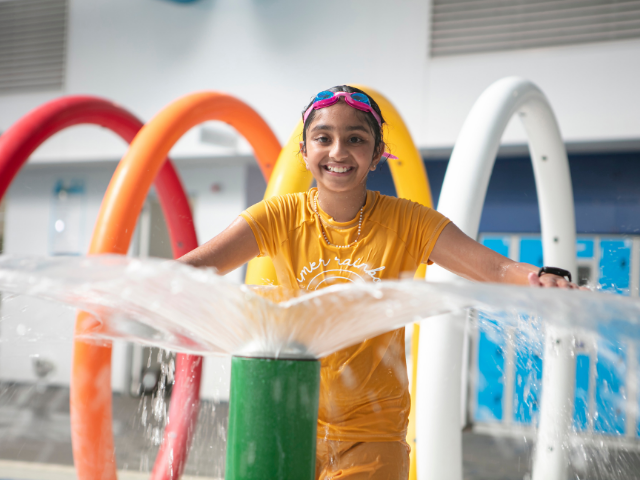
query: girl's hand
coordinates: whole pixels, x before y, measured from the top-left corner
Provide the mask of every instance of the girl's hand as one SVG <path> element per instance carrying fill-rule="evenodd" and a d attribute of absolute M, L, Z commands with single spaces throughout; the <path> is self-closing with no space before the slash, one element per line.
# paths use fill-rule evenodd
<path fill-rule="evenodd" d="M 580 289 L 577 285 L 569 281 L 562 277 L 555 275 L 547 273 L 538 276 L 538 274 L 534 272 L 529 272 L 528 277 L 529 285 L 535 287 L 557 288 L 576 289 Z"/>

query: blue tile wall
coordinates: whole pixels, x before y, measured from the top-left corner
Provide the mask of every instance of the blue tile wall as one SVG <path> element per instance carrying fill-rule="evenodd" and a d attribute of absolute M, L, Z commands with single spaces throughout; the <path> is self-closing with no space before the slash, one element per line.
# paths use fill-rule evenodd
<path fill-rule="evenodd" d="M 600 275 L 599 282 L 603 289 L 625 295 L 629 295 L 630 260 L 631 252 L 631 240 L 601 240 L 600 245 L 601 252 L 600 263 Z"/>
<path fill-rule="evenodd" d="M 543 253 L 542 242 L 540 238 L 523 238 L 520 242 L 520 262 L 528 263 L 539 267 L 543 267 Z"/>
<path fill-rule="evenodd" d="M 575 403 L 573 422 L 576 431 L 587 431 L 589 427 L 589 389 L 594 390 L 595 398 L 593 428 L 596 433 L 615 435 L 624 435 L 626 418 L 625 386 L 627 371 L 627 355 L 624 346 L 601 340 L 598 345 L 598 355 L 594 358 L 585 353 L 578 354 L 576 358 Z M 475 420 L 482 422 L 500 422 L 505 420 L 504 415 L 505 364 L 506 336 L 500 328 L 500 323 L 481 315 L 481 326 L 478 347 L 478 380 L 476 402 Z M 513 402 L 513 421 L 523 425 L 536 425 L 542 384 L 543 362 L 539 351 L 540 343 L 534 339 L 527 339 L 519 330 L 516 334 L 514 391 Z M 592 239 L 582 238 L 577 241 L 577 258 L 584 260 L 593 259 L 596 247 L 600 249 L 600 270 L 599 283 L 606 289 L 628 296 L 630 280 L 631 241 L 623 239 L 603 239 L 599 244 Z M 526 236 L 520 240 L 520 261 L 539 266 L 543 265 L 542 244 L 540 237 Z M 508 257 L 511 240 L 510 235 L 491 235 L 483 237 L 482 244 Z M 596 369 L 595 385 L 590 385 L 590 368 Z M 640 436 L 640 418 L 636 426 L 638 436 Z M 640 366 L 640 349 L 637 354 Z M 637 400 L 640 410 L 640 394 Z M 637 377 L 640 383 L 640 369 Z"/>
<path fill-rule="evenodd" d="M 541 391 L 543 366 L 540 352 L 535 350 L 536 342 L 528 339 L 520 332 L 516 332 L 515 365 L 515 372 L 513 420 L 518 423 L 525 424 L 537 423 L 537 416 Z M 521 238 L 520 243 L 519 261 L 535 265 L 539 267 L 543 266 L 543 254 L 541 238 Z"/>
<path fill-rule="evenodd" d="M 624 387 L 627 369 L 626 364 L 626 349 L 622 345 L 601 339 L 598 343 L 598 350 L 596 368 L 596 388 L 595 392 L 596 408 L 594 419 L 594 431 L 601 433 L 623 435 L 625 430 L 626 413 L 625 415 L 626 403 Z"/>
<path fill-rule="evenodd" d="M 479 336 L 476 379 L 477 377 L 476 407 L 474 415 L 475 420 L 483 422 L 490 422 L 501 421 L 503 417 L 505 350 L 506 339 L 503 332 L 499 328 L 496 322 L 479 311 L 479 322 L 482 327 Z M 483 245 L 505 256 L 509 256 L 510 236 L 489 236 L 482 239 Z"/>
<path fill-rule="evenodd" d="M 578 239 L 576 247 L 577 255 L 578 259 L 589 259 L 593 258 L 594 254 L 594 240 L 586 239 Z"/>
<path fill-rule="evenodd" d="M 516 340 L 515 363 L 514 406 L 513 420 L 518 423 L 525 424 L 537 423 L 542 382 L 542 361 L 540 353 L 532 349 L 531 343 L 522 338 Z"/>
<path fill-rule="evenodd" d="M 482 244 L 487 247 L 506 257 L 510 256 L 509 255 L 509 250 L 511 241 L 510 236 L 487 236 L 482 239 Z"/>
<path fill-rule="evenodd" d="M 576 360 L 576 374 L 575 397 L 573 422 L 574 428 L 578 431 L 584 431 L 588 429 L 589 415 L 589 389 L 590 367 L 590 357 L 586 354 L 578 354 Z"/>
<path fill-rule="evenodd" d="M 490 328 L 480 332 L 478 345 L 477 372 L 477 390 L 475 420 L 483 422 L 494 422 L 503 420 L 503 398 L 504 394 L 505 340 L 504 335 L 500 330 Z M 480 321 L 491 324 L 496 322 L 484 317 Z M 480 312 L 479 316 L 484 316 Z"/>

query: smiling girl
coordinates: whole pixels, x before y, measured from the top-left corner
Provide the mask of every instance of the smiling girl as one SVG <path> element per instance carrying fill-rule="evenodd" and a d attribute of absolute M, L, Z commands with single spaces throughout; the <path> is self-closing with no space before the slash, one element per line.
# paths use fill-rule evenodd
<path fill-rule="evenodd" d="M 383 135 L 384 118 L 376 102 L 362 90 L 343 85 L 318 93 L 303 112 L 303 136 L 300 149 L 306 167 L 316 180 L 317 187 L 306 192 L 273 197 L 249 208 L 221 234 L 179 260 L 195 266 L 210 266 L 225 274 L 257 256 L 268 256 L 273 260 L 279 283 L 286 288 L 313 290 L 339 283 L 393 279 L 413 275 L 421 263 L 435 263 L 469 280 L 551 287 L 577 288 L 562 276 L 550 274 L 540 276 L 536 267 L 510 260 L 475 242 L 437 211 L 407 200 L 383 195 L 366 189 L 367 176 L 387 156 Z M 404 347 L 404 329 L 398 329 L 337 352 L 322 359 L 316 473 L 317 479 L 408 479 L 410 447 L 405 442 L 410 403 Z"/>

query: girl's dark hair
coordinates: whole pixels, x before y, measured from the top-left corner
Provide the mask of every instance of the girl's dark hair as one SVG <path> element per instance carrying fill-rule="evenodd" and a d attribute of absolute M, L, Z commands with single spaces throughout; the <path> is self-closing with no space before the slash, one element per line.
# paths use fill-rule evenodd
<path fill-rule="evenodd" d="M 364 117 L 372 132 L 374 133 L 375 145 L 376 150 L 380 149 L 380 155 L 384 151 L 383 130 L 382 128 L 385 122 L 380 109 L 375 100 L 365 92 L 357 88 L 346 85 L 340 85 L 328 89 L 328 91 L 335 92 L 361 93 L 367 96 L 373 109 L 380 117 L 381 121 L 381 125 L 379 125 L 376 119 L 371 113 L 358 110 Z M 309 126 L 314 119 L 317 111 L 313 108 L 303 126 L 302 140 L 306 147 L 306 133 Z M 315 95 L 301 113 L 303 117 L 305 112 L 313 103 L 315 99 Z"/>

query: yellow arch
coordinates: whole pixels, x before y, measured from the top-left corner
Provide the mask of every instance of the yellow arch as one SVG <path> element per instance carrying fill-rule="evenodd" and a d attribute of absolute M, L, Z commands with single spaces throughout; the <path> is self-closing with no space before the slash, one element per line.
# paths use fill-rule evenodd
<path fill-rule="evenodd" d="M 390 152 L 399 159 L 388 159 L 391 172 L 398 197 L 408 199 L 432 208 L 432 198 L 426 172 L 422 158 L 412 139 L 407 127 L 396 108 L 380 93 L 371 88 L 359 85 L 353 85 L 368 93 L 378 103 L 387 124 L 384 136 Z M 302 137 L 302 122 L 299 122 L 289 140 L 280 153 L 265 193 L 265 198 L 291 193 L 309 190 L 313 179 L 309 171 L 303 168 L 299 154 L 299 143 Z M 415 397 L 416 383 L 419 325 L 415 323 L 412 341 L 412 383 L 411 392 L 412 404 L 407 441 L 411 447 L 411 464 L 410 479 L 416 479 L 415 456 L 415 407 L 413 403 Z M 247 267 L 246 284 L 276 284 L 275 268 L 268 257 L 253 259 Z M 425 270 L 423 264 L 415 276 L 424 278 Z"/>

